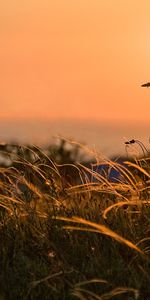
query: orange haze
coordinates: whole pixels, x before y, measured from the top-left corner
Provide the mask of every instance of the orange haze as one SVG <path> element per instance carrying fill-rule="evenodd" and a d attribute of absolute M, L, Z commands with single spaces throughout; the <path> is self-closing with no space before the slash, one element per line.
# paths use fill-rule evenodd
<path fill-rule="evenodd" d="M 1 119 L 39 118 L 43 119 L 72 118 L 99 120 L 140 120 L 150 123 L 150 89 L 140 88 L 141 84 L 146 81 L 150 81 L 150 0 L 48 0 L 1 0 L 0 7 L 0 99 L 1 106 L 0 113 Z"/>

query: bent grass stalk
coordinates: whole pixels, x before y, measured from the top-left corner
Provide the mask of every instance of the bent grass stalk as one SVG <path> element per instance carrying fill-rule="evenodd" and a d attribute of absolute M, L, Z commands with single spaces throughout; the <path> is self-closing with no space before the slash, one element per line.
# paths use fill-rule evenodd
<path fill-rule="evenodd" d="M 141 167 L 134 163 L 127 161 L 123 162 L 129 166 L 133 167 L 138 170 L 145 175 L 150 179 L 150 174 Z"/>
<path fill-rule="evenodd" d="M 135 200 L 136 201 L 131 200 L 130 202 L 124 202 L 124 201 L 116 203 L 110 206 L 104 210 L 103 215 L 102 215 L 104 219 L 108 219 L 107 218 L 108 211 L 109 213 L 112 209 L 121 207 L 126 206 L 141 206 L 145 204 L 149 204 L 148 205 L 150 204 L 150 200 L 145 201 Z"/>
<path fill-rule="evenodd" d="M 72 226 L 65 226 L 62 228 L 69 230 L 75 230 L 91 232 L 100 233 L 106 235 L 127 246 L 134 250 L 135 250 L 141 254 L 144 254 L 142 250 L 130 241 L 124 238 L 113 231 L 107 227 L 103 225 L 98 224 L 94 222 L 88 221 L 82 218 L 76 217 L 69 218 L 63 217 L 56 217 L 57 220 L 67 221 L 68 222 L 77 223 L 85 225 L 92 227 L 93 228 L 87 228 Z"/>

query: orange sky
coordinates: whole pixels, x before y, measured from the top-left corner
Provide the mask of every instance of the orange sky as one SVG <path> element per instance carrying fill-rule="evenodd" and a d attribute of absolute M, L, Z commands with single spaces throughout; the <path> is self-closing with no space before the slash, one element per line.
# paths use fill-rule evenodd
<path fill-rule="evenodd" d="M 8 118 L 12 119 L 23 118 L 75 118 L 101 120 L 116 120 L 120 119 L 131 120 L 144 120 L 150 123 L 150 89 L 140 88 L 140 84 L 150 80 L 150 0 L 21 0 L 0 0 L 0 101 L 1 105 L 0 112 L 0 118 Z"/>

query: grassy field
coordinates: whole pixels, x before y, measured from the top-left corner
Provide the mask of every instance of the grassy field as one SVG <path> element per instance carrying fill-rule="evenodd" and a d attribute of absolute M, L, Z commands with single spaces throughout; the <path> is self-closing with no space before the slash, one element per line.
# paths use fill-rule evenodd
<path fill-rule="evenodd" d="M 53 148 L 45 150 L 35 147 L 24 147 L 16 145 L 1 145 L 0 192 L 0 300 L 27 300 L 42 299 L 59 300 L 63 299 L 100 300 L 114 299 L 127 300 L 150 300 L 150 174 L 150 159 L 148 155 L 142 158 L 126 161 L 123 165 L 102 157 L 99 153 L 88 152 L 93 156 L 91 163 L 82 163 L 79 144 L 74 150 L 64 150 L 63 142 L 59 149 Z M 92 167 L 104 163 L 109 167 L 102 174 L 94 171 Z M 109 175 L 112 168 L 120 172 L 116 180 L 110 180 Z"/>

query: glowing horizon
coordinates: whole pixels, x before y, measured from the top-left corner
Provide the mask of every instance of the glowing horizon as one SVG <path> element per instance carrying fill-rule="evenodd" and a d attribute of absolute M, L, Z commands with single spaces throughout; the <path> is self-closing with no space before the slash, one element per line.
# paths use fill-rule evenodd
<path fill-rule="evenodd" d="M 57 0 L 53 1 L 47 0 L 28 0 L 24 1 L 14 0 L 4 0 L 0 5 L 0 31 L 1 37 L 0 60 L 1 67 L 0 76 L 0 92 L 1 106 L 0 115 L 1 119 L 18 119 L 22 118 L 29 119 L 35 118 L 51 119 L 68 118 L 92 120 L 129 120 L 150 122 L 149 114 L 150 108 L 150 89 L 144 89 L 140 87 L 141 84 L 150 80 L 150 65 L 149 54 L 150 48 L 149 37 L 150 25 L 149 18 L 150 0 L 139 1 L 133 0 L 119 1 L 106 0 L 96 1 L 76 0 Z"/>

